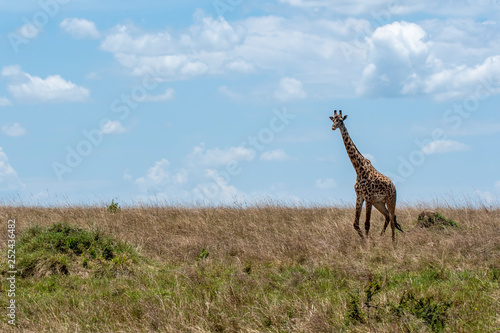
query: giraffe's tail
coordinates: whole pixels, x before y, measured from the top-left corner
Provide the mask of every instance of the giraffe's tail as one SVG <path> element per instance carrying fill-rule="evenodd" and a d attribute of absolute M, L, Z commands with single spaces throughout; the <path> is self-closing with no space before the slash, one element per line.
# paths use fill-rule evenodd
<path fill-rule="evenodd" d="M 394 216 L 394 220 L 396 229 L 402 232 L 404 232 L 401 227 L 400 225 L 396 220 L 396 216 Z"/>

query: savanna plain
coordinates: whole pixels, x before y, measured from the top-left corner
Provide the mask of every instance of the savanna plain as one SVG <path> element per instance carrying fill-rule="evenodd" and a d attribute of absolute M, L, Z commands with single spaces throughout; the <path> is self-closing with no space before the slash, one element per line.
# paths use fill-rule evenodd
<path fill-rule="evenodd" d="M 354 208 L 350 206 L 293 206 L 270 202 L 247 206 L 195 207 L 160 205 L 141 205 L 122 207 L 114 203 L 82 206 L 39 207 L 5 204 L 0 210 L 2 255 L 0 259 L 2 276 L 0 299 L 3 311 L 0 332 L 27 332 L 500 332 L 500 209 L 467 203 L 415 204 L 397 206 L 397 218 L 405 233 L 397 232 L 395 245 L 391 242 L 390 227 L 382 237 L 383 216 L 373 210 L 370 238 L 363 242 L 353 228 Z M 16 219 L 16 327 L 8 323 L 7 310 L 9 285 L 7 259 L 8 219 Z M 416 220 L 419 213 L 428 208 L 440 213 L 449 223 L 423 225 Z"/>

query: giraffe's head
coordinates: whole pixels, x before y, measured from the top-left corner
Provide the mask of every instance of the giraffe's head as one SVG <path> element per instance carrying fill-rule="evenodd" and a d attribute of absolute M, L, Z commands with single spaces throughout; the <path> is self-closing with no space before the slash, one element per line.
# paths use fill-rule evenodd
<path fill-rule="evenodd" d="M 328 117 L 333 121 L 332 130 L 335 130 L 341 126 L 346 118 L 347 118 L 347 115 L 343 116 L 342 117 L 342 112 L 343 111 L 339 110 L 339 114 L 337 114 L 337 110 L 334 111 L 334 116 L 332 117 L 333 116 Z"/>

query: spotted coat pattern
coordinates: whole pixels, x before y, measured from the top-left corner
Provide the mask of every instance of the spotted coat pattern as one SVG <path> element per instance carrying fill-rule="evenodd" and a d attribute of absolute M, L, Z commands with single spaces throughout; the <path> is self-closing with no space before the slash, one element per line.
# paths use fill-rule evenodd
<path fill-rule="evenodd" d="M 365 231 L 367 238 L 370 227 L 371 210 L 373 206 L 385 216 L 385 223 L 381 234 L 383 234 L 390 222 L 392 231 L 392 238 L 395 242 L 395 229 L 401 230 L 400 226 L 396 221 L 395 209 L 396 203 L 396 188 L 390 179 L 376 170 L 372 165 L 370 161 L 361 154 L 351 139 L 345 126 L 344 121 L 347 117 L 347 115 L 343 117 L 340 110 L 339 115 L 335 109 L 334 116 L 329 118 L 333 121 L 332 130 L 339 128 L 341 133 L 346 150 L 357 175 L 355 186 L 355 191 L 357 196 L 356 203 L 356 210 L 354 224 L 354 228 L 363 239 L 363 234 L 359 226 L 359 221 L 363 204 L 366 200 L 366 208 Z"/>

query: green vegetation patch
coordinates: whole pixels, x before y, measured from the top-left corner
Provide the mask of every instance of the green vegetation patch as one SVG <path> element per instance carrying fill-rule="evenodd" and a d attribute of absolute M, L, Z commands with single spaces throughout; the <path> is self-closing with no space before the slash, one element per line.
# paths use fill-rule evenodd
<path fill-rule="evenodd" d="M 111 273 L 111 274 L 132 272 L 133 265 L 137 263 L 138 255 L 131 246 L 105 235 L 99 231 L 90 231 L 63 223 L 57 223 L 44 228 L 37 226 L 31 227 L 23 232 L 17 245 L 19 256 L 18 268 L 22 277 L 32 277 L 49 276 L 55 274 L 64 275 L 77 274 L 85 276 L 92 274 L 97 275 Z"/>
<path fill-rule="evenodd" d="M 119 202 L 115 202 L 113 198 L 111 203 L 107 208 L 107 210 L 108 212 L 113 214 L 121 212 L 121 208 L 118 203 Z"/>
<path fill-rule="evenodd" d="M 450 227 L 457 227 L 458 225 L 456 222 L 443 216 L 441 213 L 432 211 L 423 211 L 418 217 L 417 226 L 425 228 L 435 227 L 439 228 Z"/>
<path fill-rule="evenodd" d="M 452 303 L 448 301 L 442 301 L 434 299 L 432 296 L 422 297 L 416 297 L 413 292 L 406 292 L 401 298 L 398 305 L 393 307 L 393 313 L 399 317 L 403 317 L 403 314 L 408 313 L 422 320 L 435 332 L 439 332 L 443 330 L 448 319 L 447 311 L 452 305 Z"/>

